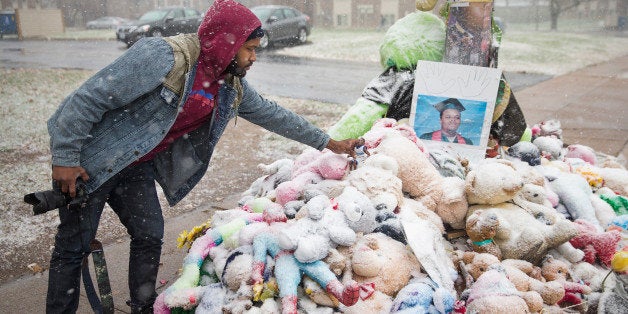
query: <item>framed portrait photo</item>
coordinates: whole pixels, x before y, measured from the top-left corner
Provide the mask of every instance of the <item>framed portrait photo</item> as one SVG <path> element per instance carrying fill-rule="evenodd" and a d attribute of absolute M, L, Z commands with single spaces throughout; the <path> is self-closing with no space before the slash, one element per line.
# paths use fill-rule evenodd
<path fill-rule="evenodd" d="M 428 147 L 444 150 L 472 161 L 484 158 L 489 136 L 491 123 L 501 75 L 500 69 L 425 61 L 419 61 L 415 75 L 415 81 L 412 104 L 409 121 L 417 135 Z"/>

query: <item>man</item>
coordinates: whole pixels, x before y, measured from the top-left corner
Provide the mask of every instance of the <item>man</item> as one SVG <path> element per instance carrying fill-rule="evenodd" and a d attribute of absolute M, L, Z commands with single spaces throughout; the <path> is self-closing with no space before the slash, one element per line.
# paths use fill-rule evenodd
<path fill-rule="evenodd" d="M 104 204 L 108 203 L 123 223 L 131 237 L 128 281 L 130 293 L 129 303 L 133 313 L 152 312 L 152 305 L 156 296 L 155 285 L 161 250 L 164 224 L 154 181 L 160 184 L 170 205 L 176 204 L 194 187 L 206 172 L 214 148 L 230 119 L 239 116 L 278 134 L 321 150 L 327 148 L 337 153 L 346 153 L 354 157 L 355 138 L 337 142 L 301 117 L 260 96 L 243 78 L 256 60 L 255 51 L 264 33 L 258 18 L 244 6 L 232 0 L 216 0 L 207 12 L 197 34 L 187 34 L 164 38 L 148 38 L 140 40 L 118 59 L 97 73 L 66 98 L 48 122 L 52 156 L 52 178 L 64 193 L 76 196 L 76 178 L 83 179 L 89 198 L 81 210 L 59 209 L 60 222 L 51 259 L 47 299 L 47 313 L 75 312 L 78 308 L 81 261 L 89 251 L 90 240 L 94 239 Z"/>
<path fill-rule="evenodd" d="M 433 132 L 421 134 L 420 139 L 422 139 L 454 143 L 473 145 L 472 141 L 458 133 L 457 132 L 461 122 L 461 111 L 467 109 L 462 105 L 460 101 L 454 98 L 450 98 L 434 105 L 435 109 L 440 112 L 440 119 L 441 129 Z"/>

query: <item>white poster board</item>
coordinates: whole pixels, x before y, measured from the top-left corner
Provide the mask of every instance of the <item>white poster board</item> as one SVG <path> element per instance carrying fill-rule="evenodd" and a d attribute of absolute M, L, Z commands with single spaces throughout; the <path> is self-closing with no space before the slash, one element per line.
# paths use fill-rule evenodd
<path fill-rule="evenodd" d="M 415 82 L 411 109 L 409 121 L 414 130 L 429 149 L 440 149 L 471 161 L 478 161 L 484 158 L 489 136 L 493 113 L 501 75 L 501 69 L 436 62 L 426 61 L 419 61 L 415 73 Z"/>

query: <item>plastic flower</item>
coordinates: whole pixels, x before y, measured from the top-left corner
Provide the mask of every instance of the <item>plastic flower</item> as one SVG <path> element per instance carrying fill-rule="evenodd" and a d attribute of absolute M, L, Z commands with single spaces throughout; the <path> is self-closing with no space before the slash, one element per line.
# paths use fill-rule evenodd
<path fill-rule="evenodd" d="M 612 270 L 618 273 L 628 272 L 628 251 L 624 250 L 621 251 L 619 251 L 614 254 L 611 262 L 611 266 Z"/>
<path fill-rule="evenodd" d="M 177 247 L 182 248 L 187 245 L 188 250 L 190 248 L 195 239 L 203 235 L 210 226 L 211 220 L 207 220 L 206 222 L 200 225 L 193 227 L 191 231 L 183 230 L 179 235 L 177 239 Z"/>

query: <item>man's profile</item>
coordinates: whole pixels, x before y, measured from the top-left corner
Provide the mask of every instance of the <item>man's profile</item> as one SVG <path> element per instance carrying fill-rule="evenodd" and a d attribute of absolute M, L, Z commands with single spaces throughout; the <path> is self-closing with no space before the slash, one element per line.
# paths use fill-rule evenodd
<path fill-rule="evenodd" d="M 464 137 L 459 133 L 457 131 L 461 122 L 461 112 L 466 109 L 457 98 L 449 98 L 445 100 L 434 104 L 434 108 L 440 112 L 440 119 L 441 129 L 432 132 L 421 134 L 420 139 L 446 142 L 473 145 L 472 141 L 468 138 Z"/>

